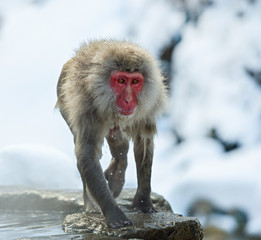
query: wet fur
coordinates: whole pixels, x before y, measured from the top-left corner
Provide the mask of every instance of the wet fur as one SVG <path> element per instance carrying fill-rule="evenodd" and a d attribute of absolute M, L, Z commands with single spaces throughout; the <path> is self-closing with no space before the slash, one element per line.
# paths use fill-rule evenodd
<path fill-rule="evenodd" d="M 163 78 L 155 60 L 147 51 L 134 44 L 125 41 L 103 40 L 85 43 L 76 51 L 75 56 L 64 65 L 58 83 L 57 90 L 58 100 L 56 105 L 70 128 L 74 136 L 75 148 L 77 159 L 77 165 L 83 181 L 85 206 L 89 203 L 88 190 L 99 205 L 106 219 L 108 226 L 115 228 L 129 225 L 130 222 L 118 207 L 113 199 L 105 181 L 105 179 L 98 161 L 102 157 L 101 149 L 105 136 L 109 144 L 113 159 L 105 174 L 114 197 L 118 196 L 124 184 L 124 176 L 127 165 L 127 154 L 129 146 L 128 139 L 134 139 L 134 151 L 137 168 L 138 182 L 138 189 L 133 202 L 133 207 L 144 212 L 154 212 L 150 197 L 150 187 L 151 169 L 153 154 L 153 138 L 156 132 L 156 118 L 163 111 L 166 101 L 166 89 L 163 83 Z M 115 70 L 131 72 L 137 71 L 143 74 L 144 84 L 141 92 L 137 97 L 138 103 L 134 115 L 126 117 L 119 114 L 115 103 L 116 97 L 110 86 L 110 73 Z M 116 127 L 115 133 L 116 139 L 110 132 Z M 123 179 L 120 184 L 119 179 Z"/>

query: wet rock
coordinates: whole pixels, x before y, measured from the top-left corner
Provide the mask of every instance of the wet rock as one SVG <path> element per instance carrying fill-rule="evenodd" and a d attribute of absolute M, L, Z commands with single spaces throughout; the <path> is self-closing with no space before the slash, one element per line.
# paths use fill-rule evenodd
<path fill-rule="evenodd" d="M 90 233 L 95 234 L 98 236 L 105 236 L 118 238 L 133 239 L 147 239 L 154 240 L 160 239 L 191 240 L 198 240 L 203 238 L 203 230 L 198 220 L 192 217 L 184 217 L 173 213 L 169 204 L 162 196 L 154 193 L 152 195 L 152 201 L 158 212 L 151 214 L 146 214 L 134 211 L 130 208 L 135 192 L 134 190 L 124 190 L 117 201 L 121 208 L 126 214 L 128 218 L 132 220 L 133 226 L 117 229 L 111 229 L 107 227 L 103 215 L 99 213 L 94 214 L 84 213 L 77 213 L 68 215 L 65 219 L 63 225 L 65 232 L 70 233 Z"/>
<path fill-rule="evenodd" d="M 119 229 L 111 229 L 107 227 L 104 218 L 101 214 L 93 214 L 81 213 L 71 214 L 66 217 L 63 224 L 64 230 L 68 233 L 94 233 L 98 235 L 111 236 L 128 239 L 133 238 L 138 239 L 163 240 L 165 239 L 172 240 L 199 240 L 203 238 L 203 230 L 199 222 L 196 218 L 189 217 L 185 217 L 168 212 L 159 212 L 151 214 L 147 214 L 134 212 L 129 212 L 125 214 L 133 221 L 133 226 L 123 228 Z"/>

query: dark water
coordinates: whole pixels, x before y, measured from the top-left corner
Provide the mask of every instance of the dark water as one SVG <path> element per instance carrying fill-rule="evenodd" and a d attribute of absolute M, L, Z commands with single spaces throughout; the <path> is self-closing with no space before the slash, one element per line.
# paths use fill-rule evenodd
<path fill-rule="evenodd" d="M 47 213 L 39 212 L 15 212 L 17 213 L 11 212 L 0 211 L 0 240 L 24 239 L 22 240 L 31 239 L 84 239 L 87 237 L 83 235 L 73 235 L 67 234 L 63 231 L 62 227 L 62 223 L 66 215 L 65 213 L 60 213 L 56 211 L 52 213 L 52 212 Z"/>

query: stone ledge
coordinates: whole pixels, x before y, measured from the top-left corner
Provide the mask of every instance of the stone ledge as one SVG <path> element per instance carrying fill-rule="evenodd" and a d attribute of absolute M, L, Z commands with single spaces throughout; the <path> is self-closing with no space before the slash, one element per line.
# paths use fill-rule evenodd
<path fill-rule="evenodd" d="M 132 201 L 135 194 L 136 190 L 132 189 L 124 189 L 117 201 L 119 205 L 129 219 L 133 222 L 132 226 L 119 229 L 111 229 L 107 227 L 104 217 L 101 213 L 78 213 L 67 215 L 64 221 L 63 226 L 66 233 L 90 233 L 102 237 L 114 237 L 114 239 L 137 239 L 160 240 L 168 239 L 169 240 L 201 240 L 203 237 L 203 230 L 198 220 L 192 217 L 185 217 L 173 213 L 169 204 L 161 195 L 154 193 L 151 194 L 152 201 L 154 206 L 158 212 L 150 214 L 146 214 L 134 211 L 131 207 Z"/>
<path fill-rule="evenodd" d="M 151 214 L 147 214 L 134 212 L 128 212 L 126 214 L 128 218 L 132 220 L 133 226 L 123 228 L 119 229 L 111 229 L 107 227 L 104 218 L 101 214 L 93 214 L 81 213 L 71 214 L 66 217 L 64 221 L 63 225 L 65 232 L 70 233 L 92 233 L 98 235 L 108 236 L 121 238 L 128 239 L 138 239 L 161 240 L 167 239 L 170 240 L 201 240 L 203 237 L 203 230 L 199 222 L 196 218 L 190 217 L 186 217 L 168 212 L 159 212 Z"/>

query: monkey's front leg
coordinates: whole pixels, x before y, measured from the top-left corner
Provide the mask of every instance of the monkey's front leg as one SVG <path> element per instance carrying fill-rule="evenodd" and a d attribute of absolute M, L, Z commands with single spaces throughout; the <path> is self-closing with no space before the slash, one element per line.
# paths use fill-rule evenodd
<path fill-rule="evenodd" d="M 133 208 L 146 213 L 149 212 L 149 213 L 156 212 L 155 208 L 153 207 L 152 202 L 150 197 L 151 189 L 151 172 L 153 155 L 154 147 L 153 138 L 148 138 L 144 139 L 139 136 L 135 139 L 134 146 L 134 151 L 136 164 L 138 183 L 138 188 L 133 201 Z"/>
<path fill-rule="evenodd" d="M 118 206 L 111 194 L 108 187 L 101 167 L 99 161 L 100 149 L 99 145 L 93 143 L 93 141 L 85 142 L 76 143 L 76 153 L 78 164 L 78 166 L 83 177 L 86 182 L 89 192 L 100 207 L 105 217 L 108 226 L 112 228 L 118 228 L 131 225 L 131 222 L 125 215 Z"/>

